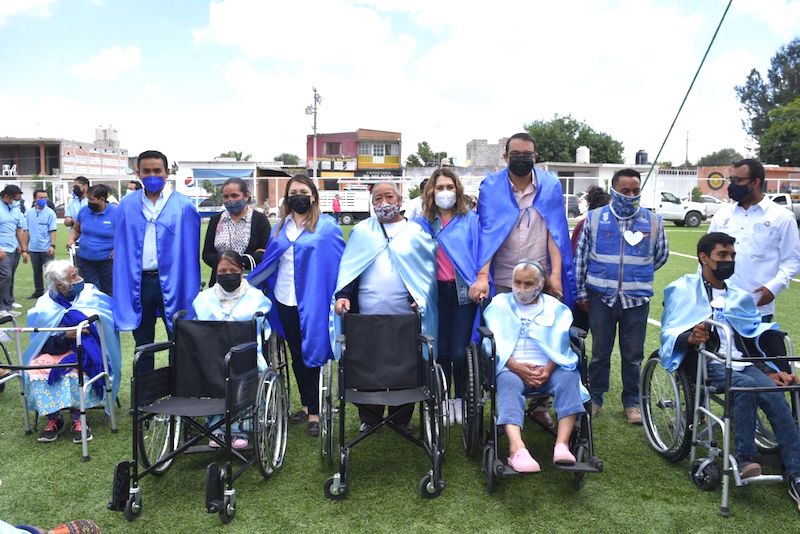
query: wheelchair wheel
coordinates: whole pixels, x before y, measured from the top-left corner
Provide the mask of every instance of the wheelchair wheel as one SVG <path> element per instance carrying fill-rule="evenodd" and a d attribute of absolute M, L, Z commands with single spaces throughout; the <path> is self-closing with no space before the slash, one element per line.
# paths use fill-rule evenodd
<path fill-rule="evenodd" d="M 281 377 L 268 369 L 262 376 L 256 396 L 256 409 L 254 427 L 254 435 L 255 439 L 254 450 L 258 467 L 263 477 L 268 478 L 282 466 L 286 449 L 288 416 L 285 406 L 284 388 Z"/>
<path fill-rule="evenodd" d="M 332 500 L 342 500 L 346 498 L 348 490 L 341 486 L 339 479 L 339 475 L 337 474 L 325 481 L 323 489 L 326 497 Z"/>
<path fill-rule="evenodd" d="M 10 355 L 4 343 L 0 342 L 0 349 L 2 349 L 2 352 L 8 365 L 13 365 Z M 5 383 L 1 383 L 3 384 L 0 384 L 0 393 L 2 393 L 5 389 Z"/>
<path fill-rule="evenodd" d="M 124 517 L 128 522 L 132 522 L 137 516 L 141 514 L 142 508 L 141 501 L 137 502 L 135 497 L 131 496 L 126 502 L 124 512 Z"/>
<path fill-rule="evenodd" d="M 465 452 L 470 456 L 476 456 L 481 449 L 483 433 L 483 419 L 482 392 L 479 371 L 479 354 L 477 345 L 471 344 L 466 350 L 465 356 L 464 375 L 465 392 L 462 401 L 462 435 Z"/>
<path fill-rule="evenodd" d="M 701 469 L 700 468 L 705 459 L 698 459 L 693 462 L 690 467 L 689 476 L 692 482 L 699 488 L 704 491 L 709 491 L 715 489 L 719 484 L 721 480 L 721 470 L 718 463 L 715 461 L 710 462 Z"/>
<path fill-rule="evenodd" d="M 139 430 L 138 457 L 141 464 L 147 469 L 174 451 L 179 446 L 181 438 L 181 418 L 177 416 L 161 414 L 148 414 L 145 418 L 138 420 Z M 161 464 L 151 472 L 155 475 L 160 475 L 166 472 L 171 466 L 175 458 Z"/>
<path fill-rule="evenodd" d="M 640 389 L 643 421 L 647 437 L 654 449 L 670 462 L 678 462 L 684 459 L 688 453 L 691 445 L 690 423 L 692 419 L 694 393 L 692 384 L 685 372 L 681 369 L 674 373 L 669 373 L 662 365 L 657 351 L 652 354 L 645 364 L 642 374 Z"/>
<path fill-rule="evenodd" d="M 333 363 L 329 361 L 320 369 L 319 390 L 320 424 L 320 458 L 329 465 L 333 464 L 334 456 L 334 452 L 333 448 L 336 425 L 336 410 L 334 407 L 335 398 L 333 392 Z"/>
<path fill-rule="evenodd" d="M 271 364 L 274 370 L 281 376 L 284 389 L 285 408 L 289 416 L 291 412 L 291 392 L 288 360 L 286 350 L 286 345 L 283 340 L 279 338 L 277 334 L 273 334 L 269 340 L 269 344 L 271 359 Z"/>
<path fill-rule="evenodd" d="M 438 364 L 436 365 L 437 373 L 437 381 L 436 386 L 438 393 L 438 403 L 440 407 L 438 415 L 439 432 L 440 440 L 440 451 L 443 455 L 447 449 L 450 438 L 450 423 L 451 419 L 448 390 L 448 386 L 442 366 Z"/>
<path fill-rule="evenodd" d="M 755 440 L 758 451 L 762 454 L 768 455 L 775 454 L 779 451 L 779 445 L 774 433 L 770 422 L 763 411 L 759 408 L 756 413 L 756 419 Z"/>
<path fill-rule="evenodd" d="M 431 474 L 427 474 L 423 476 L 418 485 L 418 491 L 420 495 L 423 499 L 432 499 L 437 497 L 442 493 L 442 488 L 437 486 L 433 481 L 433 478 Z"/>

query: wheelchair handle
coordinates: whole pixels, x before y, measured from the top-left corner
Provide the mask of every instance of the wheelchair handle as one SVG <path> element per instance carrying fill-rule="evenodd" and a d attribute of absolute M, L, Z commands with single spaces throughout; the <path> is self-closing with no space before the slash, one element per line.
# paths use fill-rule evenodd
<path fill-rule="evenodd" d="M 481 336 L 482 337 L 490 339 L 494 339 L 494 335 L 493 333 L 488 327 L 484 326 L 478 326 L 478 331 Z"/>

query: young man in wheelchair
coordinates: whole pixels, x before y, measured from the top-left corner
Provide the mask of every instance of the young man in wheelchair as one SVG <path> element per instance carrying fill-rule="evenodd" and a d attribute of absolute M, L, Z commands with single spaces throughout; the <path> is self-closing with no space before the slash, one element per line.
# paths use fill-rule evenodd
<path fill-rule="evenodd" d="M 522 261 L 513 270 L 512 293 L 498 294 L 484 312 L 486 326 L 495 334 L 497 363 L 496 375 L 498 412 L 497 425 L 502 425 L 509 439 L 509 452 L 508 465 L 518 472 L 533 473 L 541 471 L 540 466 L 527 449 L 521 435 L 525 413 L 526 396 L 537 394 L 553 395 L 558 424 L 553 459 L 555 464 L 572 465 L 577 462 L 568 445 L 577 417 L 585 413 L 580 387 L 581 381 L 577 355 L 571 350 L 569 332 L 573 319 L 569 308 L 556 299 L 542 293 L 546 280 L 544 268 L 537 262 Z"/>
<path fill-rule="evenodd" d="M 709 318 L 729 326 L 733 334 L 731 386 L 736 387 L 764 387 L 789 386 L 798 382 L 798 377 L 787 367 L 781 370 L 766 363 L 734 361 L 743 357 L 756 357 L 760 354 L 778 355 L 785 354 L 783 335 L 777 332 L 775 323 L 763 323 L 751 294 L 725 281 L 733 275 L 735 255 L 734 238 L 722 232 L 711 232 L 700 239 L 696 248 L 701 272 L 685 275 L 668 286 L 665 291 L 665 309 L 662 317 L 661 352 L 667 367 L 675 369 L 703 345 L 711 352 L 726 354 L 725 338 L 708 327 L 703 321 Z M 733 400 L 733 419 L 735 426 L 735 451 L 741 477 L 746 478 L 761 475 L 761 466 L 756 461 L 757 450 L 755 442 L 756 412 L 759 407 L 766 413 L 780 447 L 786 477 L 790 484 L 789 495 L 800 505 L 800 431 L 782 391 L 755 393 L 736 393 Z M 712 386 L 724 389 L 726 369 L 723 363 L 711 360 L 707 366 L 707 378 Z"/>

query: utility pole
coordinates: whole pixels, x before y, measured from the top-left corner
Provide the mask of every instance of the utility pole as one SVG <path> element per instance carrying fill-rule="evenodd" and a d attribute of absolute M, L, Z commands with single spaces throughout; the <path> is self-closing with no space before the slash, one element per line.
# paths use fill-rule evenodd
<path fill-rule="evenodd" d="M 311 106 L 307 106 L 305 112 L 308 115 L 313 115 L 313 152 L 312 169 L 313 173 L 312 176 L 316 182 L 318 175 L 317 148 L 317 114 L 318 106 L 321 102 L 321 95 L 319 95 L 315 87 L 312 87 L 313 93 L 313 103 Z"/>
<path fill-rule="evenodd" d="M 685 164 L 688 168 L 689 162 L 688 157 L 689 137 L 689 131 L 687 131 L 686 133 L 686 137 L 685 156 Z"/>

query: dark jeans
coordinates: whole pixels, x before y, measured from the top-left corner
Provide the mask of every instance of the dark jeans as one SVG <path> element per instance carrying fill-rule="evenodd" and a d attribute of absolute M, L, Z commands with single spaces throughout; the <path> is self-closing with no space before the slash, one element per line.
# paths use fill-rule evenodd
<path fill-rule="evenodd" d="M 6 252 L 4 257 L 0 261 L 0 310 L 11 310 L 14 302 L 13 293 L 13 278 L 15 266 L 18 261 L 18 255 L 14 252 Z"/>
<path fill-rule="evenodd" d="M 464 385 L 462 376 L 465 351 L 470 341 L 476 308 L 474 303 L 459 306 L 456 283 L 438 281 L 438 312 L 439 316 L 438 335 L 438 353 L 437 362 L 442 366 L 449 392 L 451 384 L 455 384 L 454 388 L 455 398 L 462 398 Z"/>
<path fill-rule="evenodd" d="M 618 299 L 613 308 L 606 305 L 598 295 L 589 292 L 590 309 L 589 314 L 589 322 L 592 335 L 592 355 L 588 368 L 589 390 L 593 402 L 599 405 L 603 405 L 603 395 L 609 390 L 610 359 L 616 337 L 617 325 L 619 325 L 619 345 L 621 356 L 621 371 L 623 387 L 622 402 L 625 408 L 639 406 L 639 381 L 649 309 L 649 303 L 628 309 L 623 309 Z"/>
<path fill-rule="evenodd" d="M 773 322 L 774 316 L 774 314 L 770 314 L 762 316 L 762 322 L 766 323 L 771 322 Z"/>
<path fill-rule="evenodd" d="M 359 415 L 361 422 L 371 426 L 379 423 L 383 418 L 385 406 L 376 405 L 358 404 Z M 399 425 L 404 425 L 410 422 L 413 415 L 414 407 L 414 403 L 411 403 L 398 406 L 389 406 L 388 411 L 389 417 L 397 413 L 398 415 L 392 419 L 392 422 Z"/>
<path fill-rule="evenodd" d="M 757 453 L 755 442 L 756 410 L 759 406 L 766 414 L 779 444 L 785 471 L 789 478 L 800 476 L 800 431 L 799 431 L 784 393 L 780 392 L 770 392 L 766 393 L 736 393 L 733 402 L 733 417 L 735 425 L 735 446 L 737 458 L 743 461 L 753 461 Z M 775 383 L 762 371 L 752 365 L 741 370 L 732 372 L 731 383 L 732 387 L 774 387 Z M 719 387 L 725 387 L 725 369 L 723 365 L 709 363 L 707 369 L 707 376 L 712 385 Z"/>
<path fill-rule="evenodd" d="M 30 252 L 30 258 L 33 271 L 34 287 L 34 295 L 39 296 L 44 295 L 43 274 L 43 266 L 54 259 L 54 255 L 48 255 L 47 252 Z"/>
<path fill-rule="evenodd" d="M 18 253 L 15 253 L 14 258 L 12 269 L 11 281 L 10 292 L 10 298 L 12 303 L 15 303 L 14 291 L 15 277 L 17 269 L 19 265 L 20 261 L 22 255 Z"/>
<path fill-rule="evenodd" d="M 137 346 L 154 342 L 155 338 L 155 327 L 158 313 L 160 312 L 170 338 L 172 337 L 172 332 L 169 327 L 165 314 L 163 297 L 159 279 L 157 272 L 142 272 L 141 295 L 141 320 L 139 326 L 132 332 Z M 134 298 L 133 294 L 129 298 Z"/>
<path fill-rule="evenodd" d="M 307 406 L 309 415 L 319 415 L 319 385 L 320 367 L 307 367 L 302 357 L 302 336 L 299 317 L 298 306 L 286 306 L 276 301 L 278 313 L 292 357 L 292 367 L 300 395 L 302 406 Z"/>
<path fill-rule="evenodd" d="M 76 259 L 78 269 L 85 282 L 92 284 L 107 295 L 112 296 L 113 290 L 113 259 L 101 260 L 90 260 L 77 256 Z"/>

